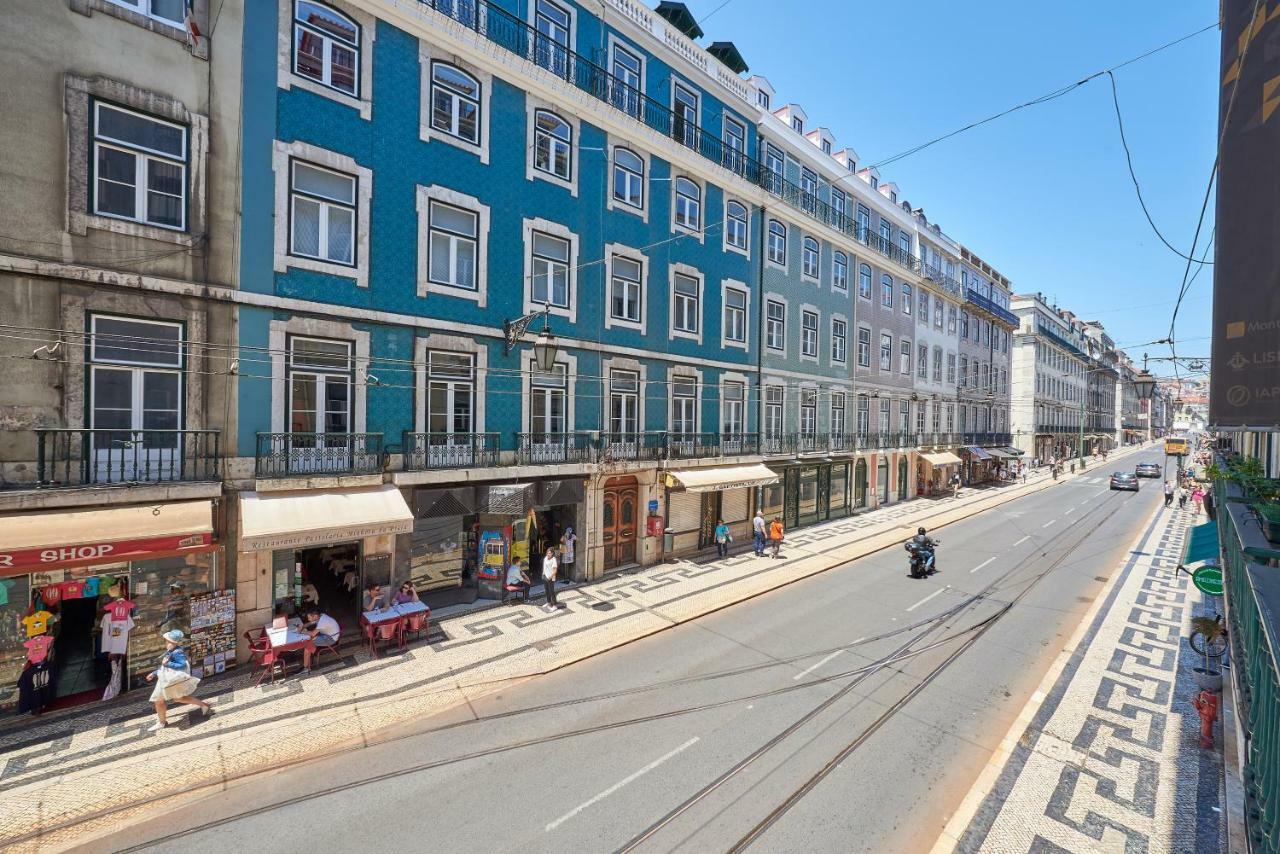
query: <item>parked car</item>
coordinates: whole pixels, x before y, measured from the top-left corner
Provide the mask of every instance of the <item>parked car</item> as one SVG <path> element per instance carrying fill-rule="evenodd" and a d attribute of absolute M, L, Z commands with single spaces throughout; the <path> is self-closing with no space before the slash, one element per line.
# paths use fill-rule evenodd
<path fill-rule="evenodd" d="M 1135 475 L 1139 477 L 1158 478 L 1162 476 L 1162 472 L 1161 468 L 1158 464 L 1149 462 L 1145 463 L 1139 463 L 1135 468 Z"/>
<path fill-rule="evenodd" d="M 1135 474 L 1127 472 L 1114 472 L 1110 477 L 1109 486 L 1111 490 L 1118 490 L 1139 491 L 1139 481 Z"/>

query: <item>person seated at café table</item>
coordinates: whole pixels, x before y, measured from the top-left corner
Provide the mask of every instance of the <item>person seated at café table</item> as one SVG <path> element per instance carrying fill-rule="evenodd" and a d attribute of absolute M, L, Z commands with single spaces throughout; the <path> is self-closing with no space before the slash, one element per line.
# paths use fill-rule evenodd
<path fill-rule="evenodd" d="M 332 647 L 337 645 L 340 635 L 340 627 L 336 620 L 312 606 L 305 611 L 306 623 L 303 630 L 311 637 L 313 644 L 317 647 Z M 312 650 L 308 648 L 303 650 L 304 659 L 302 673 L 309 673 L 311 669 Z"/>
<path fill-rule="evenodd" d="M 393 603 L 398 605 L 407 603 L 420 601 L 415 587 L 411 581 L 405 581 L 400 587 L 398 591 L 393 598 Z"/>
<path fill-rule="evenodd" d="M 524 598 L 528 600 L 528 592 L 531 586 L 531 580 L 522 566 L 520 558 L 514 557 L 508 569 L 505 582 L 506 592 L 523 594 Z"/>
<path fill-rule="evenodd" d="M 386 608 L 388 604 L 388 600 L 380 584 L 373 583 L 368 586 L 363 596 L 363 606 L 362 610 L 366 612 Z"/>

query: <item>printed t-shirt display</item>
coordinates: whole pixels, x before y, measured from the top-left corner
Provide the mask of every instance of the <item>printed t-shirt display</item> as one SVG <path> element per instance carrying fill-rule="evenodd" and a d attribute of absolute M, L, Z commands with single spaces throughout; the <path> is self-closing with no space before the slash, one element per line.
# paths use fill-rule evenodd
<path fill-rule="evenodd" d="M 49 647 L 53 644 L 54 640 L 52 636 L 45 634 L 33 637 L 24 642 L 23 645 L 28 651 L 27 655 L 28 661 L 34 664 L 42 662 L 47 658 Z"/>
<path fill-rule="evenodd" d="M 53 618 L 53 614 L 45 610 L 39 610 L 26 617 L 24 617 L 21 622 L 25 626 L 28 638 L 43 634 L 47 631 L 49 621 Z"/>
<path fill-rule="evenodd" d="M 115 655 L 123 655 L 127 653 L 129 633 L 136 625 L 131 617 L 126 616 L 125 620 L 105 619 L 102 622 L 100 648 L 102 654 Z"/>
<path fill-rule="evenodd" d="M 48 662 L 36 663 L 25 668 L 18 681 L 18 713 L 39 712 L 56 697 L 54 670 Z"/>
<path fill-rule="evenodd" d="M 113 601 L 105 607 L 105 610 L 112 620 L 124 620 L 128 618 L 135 607 L 134 603 L 128 599 L 120 598 Z"/>

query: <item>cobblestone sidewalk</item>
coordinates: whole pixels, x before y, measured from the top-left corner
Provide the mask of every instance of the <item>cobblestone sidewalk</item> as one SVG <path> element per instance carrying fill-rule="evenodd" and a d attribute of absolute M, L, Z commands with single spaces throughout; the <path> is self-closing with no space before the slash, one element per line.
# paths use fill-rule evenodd
<path fill-rule="evenodd" d="M 1175 508 L 1160 508 L 1078 634 L 1053 667 L 934 848 L 934 852 L 1198 852 L 1226 852 L 1225 802 L 1220 723 L 1216 725 L 1217 750 L 1203 750 L 1198 746 L 1199 718 L 1190 701 L 1197 691 L 1193 670 L 1202 660 L 1185 642 L 1191 617 L 1205 612 L 1204 597 L 1178 569 L 1187 528 L 1204 518 Z"/>
<path fill-rule="evenodd" d="M 162 798 L 215 785 L 258 771 L 373 742 L 390 727 L 456 706 L 516 679 L 547 672 L 901 542 L 918 524 L 945 525 L 1055 484 L 1041 474 L 1024 485 L 965 490 L 959 498 L 907 502 L 797 531 L 787 537 L 782 559 L 756 558 L 749 552 L 706 563 L 682 561 L 651 566 L 567 591 L 558 596 L 564 609 L 548 614 L 535 605 L 521 604 L 463 615 L 442 622 L 427 642 L 374 661 L 353 655 L 305 677 L 252 687 L 246 673 L 200 692 L 216 702 L 217 713 L 206 719 L 171 716 L 171 727 L 156 734 L 146 732 L 153 718 L 145 700 L 105 706 L 86 712 L 57 716 L 0 732 L 0 845 L 24 842 L 35 850 L 59 850 L 117 825 Z"/>

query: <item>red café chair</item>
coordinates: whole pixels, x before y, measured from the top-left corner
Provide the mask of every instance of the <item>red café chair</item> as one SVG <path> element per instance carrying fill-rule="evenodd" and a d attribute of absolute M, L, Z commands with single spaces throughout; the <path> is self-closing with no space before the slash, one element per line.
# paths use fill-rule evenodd
<path fill-rule="evenodd" d="M 259 685 L 263 679 L 269 677 L 273 684 L 277 665 L 281 670 L 281 675 L 284 676 L 284 664 L 280 657 L 274 652 L 269 639 L 265 635 L 256 639 L 252 639 L 250 630 L 243 633 L 249 642 L 249 648 L 252 658 L 252 666 L 260 668 L 254 685 Z"/>
<path fill-rule="evenodd" d="M 373 626 L 373 656 L 377 657 L 378 643 L 388 644 L 394 641 L 399 641 L 401 637 L 401 619 L 380 622 Z"/>
<path fill-rule="evenodd" d="M 412 613 L 405 617 L 402 633 L 402 645 L 404 635 L 410 632 L 415 633 L 415 640 L 421 637 L 424 632 L 428 632 L 429 611 L 422 611 L 424 612 Z"/>

